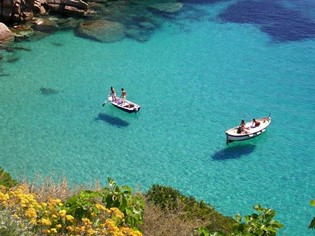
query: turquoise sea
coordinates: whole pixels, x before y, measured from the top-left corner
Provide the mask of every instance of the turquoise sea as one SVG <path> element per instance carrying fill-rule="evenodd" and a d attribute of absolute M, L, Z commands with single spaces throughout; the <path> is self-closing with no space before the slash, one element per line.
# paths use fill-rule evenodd
<path fill-rule="evenodd" d="M 147 42 L 140 42 L 130 39 L 108 44 L 76 37 L 72 31 L 59 32 L 35 42 L 20 42 L 31 51 L 18 51 L 19 60 L 9 64 L 4 58 L 1 62 L 0 93 L 0 165 L 14 177 L 19 179 L 40 176 L 66 177 L 71 184 L 90 184 L 97 180 L 106 185 L 108 176 L 116 180 L 119 185 L 127 185 L 145 191 L 154 184 L 171 186 L 186 194 L 208 202 L 225 215 L 233 216 L 238 213 L 244 215 L 254 213 L 252 206 L 257 203 L 277 210 L 276 219 L 285 225 L 279 235 L 315 235 L 314 231 L 307 228 L 315 213 L 315 208 L 310 207 L 310 200 L 315 198 L 315 26 L 315 1 L 253 1 L 186 1 L 182 11 L 174 17 L 166 20 Z M 271 112 L 272 122 L 266 133 L 255 139 L 226 145 L 225 130 L 238 124 L 241 119 L 250 120 L 255 117 L 267 116 Z M 138 114 L 128 114 L 115 108 L 108 103 L 103 107 L 101 105 L 109 93 L 110 86 L 114 86 L 118 93 L 123 86 L 126 90 L 129 98 L 142 106 Z M 5 58 L 12 56 L 9 52 L 3 52 Z"/>

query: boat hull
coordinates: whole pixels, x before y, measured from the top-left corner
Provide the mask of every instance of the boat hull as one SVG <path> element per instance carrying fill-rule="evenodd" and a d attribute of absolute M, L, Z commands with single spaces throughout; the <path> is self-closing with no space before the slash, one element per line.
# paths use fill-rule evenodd
<path fill-rule="evenodd" d="M 256 120 L 260 122 L 260 125 L 257 127 L 249 127 L 251 126 L 251 122 L 247 122 L 245 125 L 245 127 L 247 127 L 244 132 L 240 133 L 242 134 L 237 133 L 237 130 L 239 126 L 234 127 L 226 131 L 226 143 L 228 144 L 235 141 L 242 141 L 254 138 L 260 135 L 265 132 L 268 126 L 270 125 L 271 121 L 271 117 L 269 116 L 267 117 L 265 117 L 257 119 Z"/>
<path fill-rule="evenodd" d="M 108 97 L 108 101 L 114 106 L 119 109 L 128 113 L 135 113 L 139 111 L 141 107 L 137 104 L 133 102 L 126 100 L 124 102 L 119 98 L 118 98 L 114 101 L 113 102 L 112 97 Z"/>

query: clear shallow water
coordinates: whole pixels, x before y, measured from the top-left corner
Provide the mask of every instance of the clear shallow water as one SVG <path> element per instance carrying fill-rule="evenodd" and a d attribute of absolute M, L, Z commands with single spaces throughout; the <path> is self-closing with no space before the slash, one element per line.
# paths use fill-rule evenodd
<path fill-rule="evenodd" d="M 226 215 L 250 214 L 254 204 L 258 203 L 276 210 L 278 220 L 285 225 L 280 235 L 313 235 L 307 227 L 314 215 L 314 209 L 309 206 L 310 200 L 314 198 L 315 180 L 314 144 L 315 96 L 314 76 L 315 72 L 315 41 L 312 37 L 312 21 L 307 21 L 311 29 L 296 35 L 276 34 L 272 27 L 264 31 L 267 19 L 251 23 L 252 16 L 246 18 L 246 23 L 224 18 L 223 14 L 230 5 L 234 15 L 238 8 L 235 1 L 200 5 L 187 5 L 185 12 L 175 21 L 168 22 L 145 43 L 126 40 L 112 44 L 103 44 L 76 37 L 70 32 L 58 33 L 33 43 L 24 43 L 32 52 L 19 51 L 20 60 L 13 63 L 3 63 L 1 69 L 10 76 L 0 76 L 0 121 L 1 143 L 0 164 L 16 178 L 27 177 L 31 179 L 36 175 L 66 176 L 72 184 L 90 183 L 97 179 L 105 184 L 108 175 L 122 185 L 127 184 L 144 191 L 154 184 L 173 186 L 185 194 L 204 200 Z M 226 146 L 224 133 L 226 129 L 239 123 L 242 118 L 248 120 L 272 113 L 272 123 L 268 131 L 259 138 Z M 100 106 L 108 94 L 111 84 L 118 92 L 122 86 L 127 90 L 128 98 L 141 104 L 142 108 L 138 114 L 126 114 L 109 105 Z M 311 2 L 305 1 L 308 6 L 283 1 L 282 5 L 299 12 L 301 21 L 308 16 Z M 41 93 L 41 88 L 53 88 L 57 93 L 46 95 Z M 279 5 L 272 7 L 279 12 Z M 268 26 L 273 26 L 274 22 L 270 21 Z"/>

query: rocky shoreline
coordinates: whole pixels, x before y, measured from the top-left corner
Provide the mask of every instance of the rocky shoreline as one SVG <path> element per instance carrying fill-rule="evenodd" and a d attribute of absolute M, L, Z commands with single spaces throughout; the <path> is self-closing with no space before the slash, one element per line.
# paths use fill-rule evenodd
<path fill-rule="evenodd" d="M 0 46 L 3 48 L 9 47 L 12 43 L 27 40 L 34 40 L 61 30 L 73 30 L 77 36 L 87 38 L 101 42 L 108 43 L 119 41 L 127 37 L 135 40 L 141 42 L 147 41 L 155 30 L 159 28 L 165 19 L 173 17 L 177 13 L 183 8 L 183 3 L 171 0 L 167 1 L 149 0 L 150 1 L 136 0 L 54 0 L 0 0 L 0 22 L 0 41 Z"/>

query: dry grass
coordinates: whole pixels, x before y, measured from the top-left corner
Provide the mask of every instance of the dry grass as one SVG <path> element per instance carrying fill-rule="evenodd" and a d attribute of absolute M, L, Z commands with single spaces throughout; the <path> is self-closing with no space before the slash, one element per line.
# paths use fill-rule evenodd
<path fill-rule="evenodd" d="M 163 210 L 155 205 L 146 201 L 145 211 L 144 216 L 144 223 L 141 228 L 144 236 L 191 236 L 196 228 L 203 226 L 205 224 L 201 221 L 189 219 L 186 212 L 183 210 L 185 206 L 181 205 L 176 210 L 172 210 L 168 207 L 164 210 Z"/>
<path fill-rule="evenodd" d="M 57 199 L 57 198 L 63 201 L 76 194 L 77 194 L 82 190 L 86 190 L 88 189 L 96 191 L 100 191 L 101 189 L 100 185 L 98 181 L 95 182 L 94 185 L 88 186 L 69 186 L 69 184 L 66 178 L 62 178 L 60 181 L 56 181 L 51 177 L 47 177 L 45 178 L 35 177 L 32 182 L 30 182 L 26 180 L 24 180 L 22 184 L 26 185 L 29 190 L 29 192 L 35 193 L 38 197 L 40 201 L 46 201 L 50 199 Z"/>

